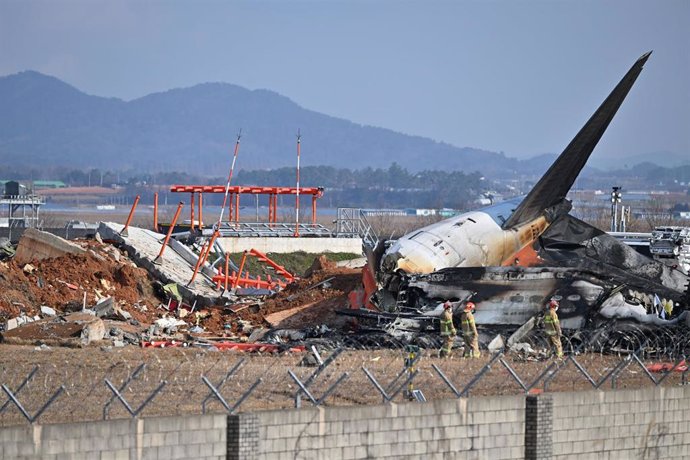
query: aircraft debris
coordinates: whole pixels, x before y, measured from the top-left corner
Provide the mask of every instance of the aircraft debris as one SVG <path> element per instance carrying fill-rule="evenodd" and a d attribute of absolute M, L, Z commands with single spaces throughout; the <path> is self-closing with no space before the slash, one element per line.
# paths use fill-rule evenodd
<path fill-rule="evenodd" d="M 569 214 L 571 204 L 566 195 L 648 60 L 650 51 L 639 58 L 548 170 L 527 195 L 458 216 L 415 230 L 396 241 L 365 249 L 370 267 L 375 267 L 378 289 L 371 299 L 379 309 L 400 316 L 429 313 L 442 301 L 467 299 L 473 291 L 478 293 L 471 299 L 477 306 L 475 316 L 477 324 L 485 327 L 520 327 L 517 334 L 509 338 L 508 345 L 514 349 L 530 332 L 534 325 L 533 319 L 543 313 L 545 301 L 556 295 L 561 296 L 559 315 L 563 329 L 573 330 L 595 327 L 603 320 L 628 319 L 651 326 L 671 326 L 682 323 L 686 314 L 683 310 L 690 304 L 689 277 L 679 270 L 641 255 L 614 238 Z M 657 241 L 655 248 L 679 252 L 675 242 Z M 391 321 L 398 332 L 403 324 Z M 659 297 L 661 309 L 652 299 Z"/>

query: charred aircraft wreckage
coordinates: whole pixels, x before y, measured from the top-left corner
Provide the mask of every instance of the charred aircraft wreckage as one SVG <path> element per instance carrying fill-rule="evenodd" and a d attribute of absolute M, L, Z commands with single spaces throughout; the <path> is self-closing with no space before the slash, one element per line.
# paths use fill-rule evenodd
<path fill-rule="evenodd" d="M 401 335 L 434 330 L 434 318 L 441 314 L 440 303 L 446 300 L 455 301 L 454 312 L 460 314 L 462 301 L 471 298 L 476 305 L 475 319 L 480 329 L 493 335 L 498 331 L 508 332 L 529 330 L 544 310 L 545 301 L 553 297 L 560 299 L 559 317 L 566 334 L 590 338 L 606 329 L 619 331 L 634 330 L 639 335 L 653 335 L 663 326 L 687 331 L 688 275 L 644 256 L 604 232 L 570 215 L 571 204 L 566 195 L 642 70 L 651 52 L 639 58 L 535 186 L 527 195 L 441 221 L 414 231 L 396 240 L 365 249 L 371 267 L 377 267 L 375 275 L 378 289 L 370 301 L 381 310 L 368 316 L 388 319 L 384 329 Z M 661 314 L 660 303 L 667 309 Z"/>

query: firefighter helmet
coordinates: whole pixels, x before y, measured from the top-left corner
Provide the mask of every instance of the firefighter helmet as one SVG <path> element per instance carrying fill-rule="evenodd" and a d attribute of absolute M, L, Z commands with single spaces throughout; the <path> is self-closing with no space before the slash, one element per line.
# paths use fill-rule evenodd
<path fill-rule="evenodd" d="M 474 310 L 475 308 L 475 304 L 473 302 L 469 301 L 465 304 L 465 308 L 463 308 L 467 311 L 468 310 Z"/>

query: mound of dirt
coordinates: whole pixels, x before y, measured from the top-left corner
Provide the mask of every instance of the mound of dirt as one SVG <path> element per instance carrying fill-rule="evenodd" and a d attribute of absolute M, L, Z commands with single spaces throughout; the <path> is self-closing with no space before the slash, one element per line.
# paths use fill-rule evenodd
<path fill-rule="evenodd" d="M 304 312 L 304 318 L 309 318 L 310 323 L 314 324 L 327 323 L 332 316 L 332 310 L 347 306 L 347 294 L 358 287 L 361 283 L 361 271 L 356 269 L 338 268 L 333 264 L 331 268 L 322 269 L 314 272 L 311 277 L 299 280 L 289 285 L 275 296 L 268 299 L 262 304 L 257 307 L 251 307 L 237 313 L 239 318 L 256 324 L 271 325 L 264 319 L 269 315 L 309 304 L 314 307 L 314 311 Z M 319 308 L 328 303 L 329 309 Z"/>
<path fill-rule="evenodd" d="M 52 307 L 59 313 L 70 309 L 75 304 L 81 305 L 86 297 L 86 306 L 93 306 L 100 298 L 111 297 L 139 321 L 148 322 L 151 318 L 141 312 L 143 305 L 150 312 L 154 312 L 160 302 L 153 294 L 152 282 L 145 270 L 132 265 L 130 261 L 122 257 L 120 263 L 104 253 L 102 256 L 93 250 L 82 255 L 71 254 L 55 258 L 32 262 L 29 266 L 16 264 L 13 260 L 0 264 L 0 318 L 11 318 L 23 313 L 30 315 L 38 314 L 42 305 Z M 138 308 L 131 308 L 136 304 Z"/>
<path fill-rule="evenodd" d="M 0 263 L 0 322 L 23 315 L 32 316 L 39 315 L 41 306 L 51 307 L 59 314 L 81 310 L 83 304 L 91 308 L 101 299 L 112 297 L 114 301 L 114 311 L 125 311 L 140 324 L 140 332 L 165 314 L 179 317 L 191 327 L 197 324 L 203 328 L 202 336 L 209 337 L 245 336 L 255 327 L 285 327 L 298 328 L 324 324 L 333 325 L 338 322 L 334 310 L 347 306 L 347 294 L 361 284 L 361 273 L 359 269 L 340 268 L 325 256 L 317 257 L 307 272 L 308 276 L 291 283 L 288 287 L 271 298 L 243 297 L 233 306 L 223 305 L 194 310 L 191 306 L 170 311 L 160 308 L 161 301 L 154 293 L 154 281 L 145 269 L 137 267 L 125 254 L 112 245 L 98 241 L 89 240 L 76 242 L 86 252 L 21 264 L 14 260 Z"/>

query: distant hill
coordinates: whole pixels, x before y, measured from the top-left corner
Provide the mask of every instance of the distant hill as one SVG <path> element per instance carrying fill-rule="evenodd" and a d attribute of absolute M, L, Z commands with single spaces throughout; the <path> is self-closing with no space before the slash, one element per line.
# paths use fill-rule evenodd
<path fill-rule="evenodd" d="M 646 163 L 653 164 L 657 166 L 662 166 L 668 168 L 690 165 L 690 157 L 686 154 L 680 154 L 664 151 L 620 157 L 613 157 L 597 158 L 594 155 L 589 163 L 594 167 L 604 170 L 613 170 L 626 169 Z"/>
<path fill-rule="evenodd" d="M 303 165 L 324 165 L 357 169 L 368 167 L 387 168 L 394 161 L 411 171 L 430 169 L 472 171 L 479 170 L 485 174 L 518 167 L 519 162 L 502 154 L 471 148 L 460 148 L 425 138 L 398 133 L 387 129 L 365 126 L 305 109 L 283 96 L 267 90 L 248 90 L 232 84 L 210 83 L 153 94 L 131 101 L 88 95 L 55 78 L 31 70 L 0 78 L 0 160 L 6 163 L 65 165 L 69 167 L 125 169 L 133 168 L 151 172 L 177 170 L 200 174 L 223 175 L 229 163 L 237 132 L 241 127 L 243 134 L 238 166 L 244 169 L 272 168 L 296 164 L 295 134 L 299 128 L 303 136 L 301 161 Z"/>
<path fill-rule="evenodd" d="M 319 165 L 353 169 L 387 168 L 394 162 L 412 172 L 435 170 L 472 172 L 479 171 L 488 177 L 508 179 L 542 174 L 555 159 L 555 154 L 539 155 L 527 160 L 518 160 L 499 153 L 468 147 L 461 148 L 426 138 L 398 133 L 388 129 L 366 126 L 305 109 L 284 96 L 267 90 L 250 90 L 228 83 L 209 83 L 153 94 L 131 101 L 88 95 L 56 78 L 31 71 L 0 77 L 0 160 L 6 165 L 58 165 L 70 168 L 101 168 L 121 171 L 131 169 L 143 172 L 182 171 L 198 175 L 225 176 L 239 128 L 243 134 L 238 168 L 247 170 L 294 166 L 296 153 L 295 136 L 299 128 L 303 134 L 301 163 L 306 166 Z M 668 154 L 625 159 L 628 167 L 650 159 L 663 166 L 669 166 Z M 609 169 L 620 169 L 620 162 L 613 160 L 610 165 L 601 164 L 594 154 L 591 165 Z M 680 164 L 682 157 L 672 159 Z"/>

